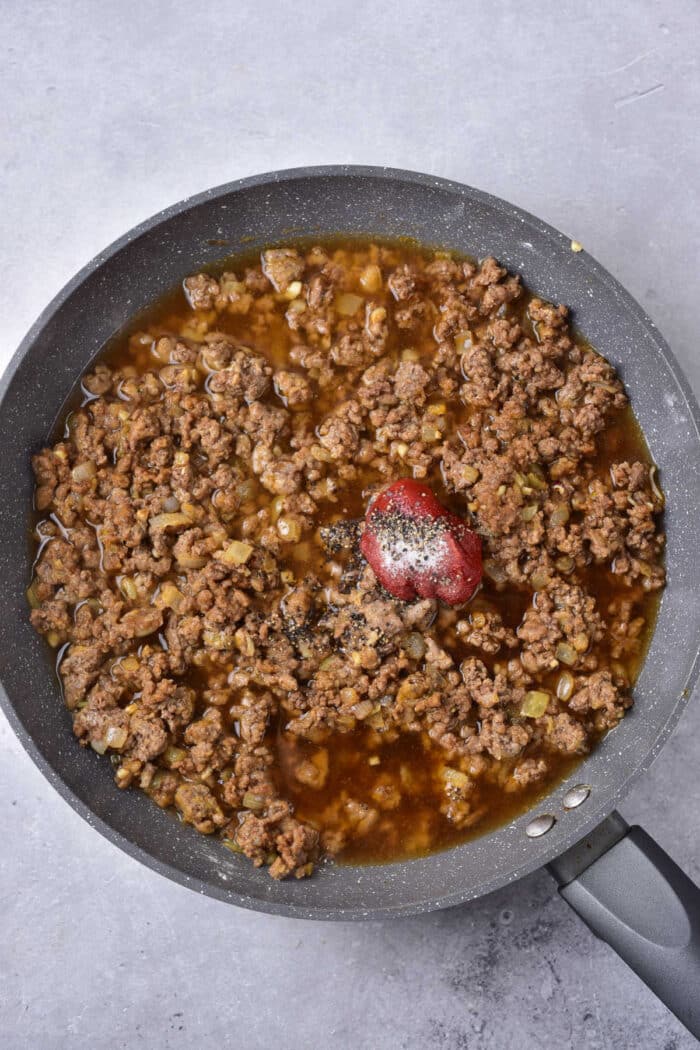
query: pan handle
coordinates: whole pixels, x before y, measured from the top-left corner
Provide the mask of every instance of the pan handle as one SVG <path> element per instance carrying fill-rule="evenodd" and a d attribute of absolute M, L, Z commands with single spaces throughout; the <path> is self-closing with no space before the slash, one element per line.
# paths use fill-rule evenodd
<path fill-rule="evenodd" d="M 591 835 L 551 863 L 548 868 L 558 884 L 560 894 L 596 935 L 606 941 L 692 1033 L 700 1040 L 700 890 L 657 843 L 639 826 L 630 826 L 614 811 Z"/>

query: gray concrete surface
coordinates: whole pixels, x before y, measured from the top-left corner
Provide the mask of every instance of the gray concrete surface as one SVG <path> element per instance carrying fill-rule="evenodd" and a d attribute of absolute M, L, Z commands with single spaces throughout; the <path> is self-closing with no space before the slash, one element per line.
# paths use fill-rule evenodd
<path fill-rule="evenodd" d="M 699 213 L 700 7 L 692 0 L 593 2 L 388 2 L 264 4 L 250 0 L 198 3 L 1 0 L 0 127 L 0 300 L 3 364 L 41 307 L 87 259 L 128 227 L 191 192 L 260 170 L 325 162 L 384 163 L 429 171 L 477 185 L 529 209 L 583 242 L 647 306 L 700 390 L 697 324 Z M 412 920 L 356 925 L 310 924 L 246 913 L 197 896 L 143 869 L 88 829 L 43 781 L 2 720 L 0 730 L 0 1044 L 6 1050 L 73 1048 L 306 1048 L 489 1050 L 636 1048 L 688 1049 L 696 1043 L 613 954 L 568 913 L 544 871 L 470 906 Z M 696 879 L 700 878 L 698 744 L 700 709 L 696 698 L 657 763 L 622 808 L 627 819 L 640 820 Z"/>

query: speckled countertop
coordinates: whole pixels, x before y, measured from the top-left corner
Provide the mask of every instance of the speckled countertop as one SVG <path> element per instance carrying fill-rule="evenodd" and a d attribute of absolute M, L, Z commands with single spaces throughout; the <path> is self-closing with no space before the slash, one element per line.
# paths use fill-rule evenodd
<path fill-rule="evenodd" d="M 519 204 L 581 241 L 649 309 L 699 391 L 696 303 L 700 220 L 699 184 L 700 10 L 694 0 L 622 0 L 614 6 L 571 2 L 370 2 L 282 5 L 239 2 L 90 4 L 3 1 L 0 76 L 0 162 L 2 173 L 0 284 L 3 365 L 43 305 L 86 260 L 130 226 L 178 198 L 246 174 L 296 165 L 340 162 L 379 163 L 424 170 L 473 184 Z M 310 923 L 242 912 L 187 891 L 142 868 L 90 830 L 46 784 L 0 718 L 0 1043 L 4 1050 L 73 1048 L 281 1048 L 497 1050 L 632 1048 L 688 1049 L 697 1044 L 626 967 L 570 913 L 544 871 L 469 906 L 419 918 L 361 925 Z M 625 818 L 642 822 L 696 880 L 700 879 L 698 745 L 700 709 L 695 699 L 656 764 L 621 808 Z"/>

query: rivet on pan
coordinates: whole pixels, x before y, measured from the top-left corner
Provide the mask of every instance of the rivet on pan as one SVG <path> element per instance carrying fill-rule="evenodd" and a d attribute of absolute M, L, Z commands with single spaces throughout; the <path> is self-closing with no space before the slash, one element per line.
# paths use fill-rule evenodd
<path fill-rule="evenodd" d="M 529 822 L 525 829 L 527 836 L 533 838 L 539 837 L 547 833 L 553 827 L 556 822 L 556 818 L 550 814 L 544 814 L 535 818 Z"/>
<path fill-rule="evenodd" d="M 582 804 L 589 797 L 591 790 L 590 786 L 585 784 L 579 784 L 570 789 L 563 798 L 563 805 L 566 810 L 574 809 Z"/>

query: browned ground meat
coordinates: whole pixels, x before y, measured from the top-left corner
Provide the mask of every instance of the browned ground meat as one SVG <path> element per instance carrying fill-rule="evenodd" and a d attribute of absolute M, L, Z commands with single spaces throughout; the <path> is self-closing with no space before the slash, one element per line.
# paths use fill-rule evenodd
<path fill-rule="evenodd" d="M 119 786 L 137 785 L 203 834 L 215 834 L 276 877 L 308 875 L 321 852 L 389 858 L 447 845 L 526 807 L 625 714 L 664 576 L 658 516 L 664 501 L 613 367 L 572 334 L 566 309 L 534 298 L 492 258 L 475 263 L 397 246 L 267 250 L 259 264 L 188 277 L 178 300 L 170 299 L 82 380 L 82 401 L 68 418 L 63 439 L 34 456 L 40 553 L 29 593 L 33 625 L 59 649 L 63 692 L 80 743 L 112 754 Z M 431 599 L 404 604 L 384 592 L 357 549 L 367 500 L 381 485 L 408 474 L 427 481 L 443 501 L 481 533 L 485 563 L 483 590 L 463 609 L 444 608 Z"/>

